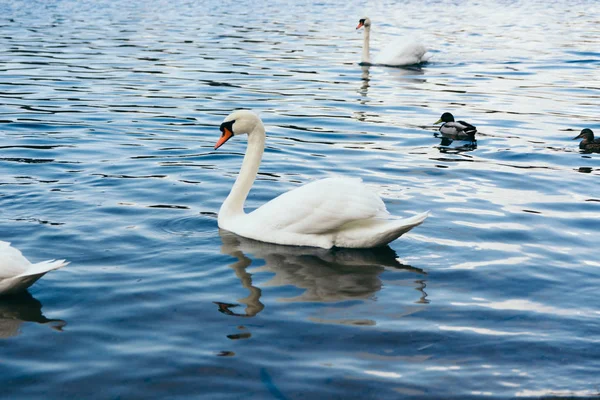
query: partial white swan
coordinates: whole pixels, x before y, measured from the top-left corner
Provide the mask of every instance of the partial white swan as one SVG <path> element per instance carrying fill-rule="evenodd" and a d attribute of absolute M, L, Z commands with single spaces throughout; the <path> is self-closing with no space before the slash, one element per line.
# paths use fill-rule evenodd
<path fill-rule="evenodd" d="M 427 212 L 405 219 L 400 219 L 389 214 L 381 198 L 370 190 L 357 178 L 329 178 L 315 181 L 280 195 L 249 214 L 244 213 L 244 203 L 256 177 L 264 150 L 265 140 L 265 128 L 260 118 L 252 112 L 245 110 L 239 110 L 226 117 L 220 128 L 222 135 L 216 144 L 215 150 L 235 135 L 248 134 L 248 145 L 239 174 L 229 195 L 221 206 L 218 216 L 219 227 L 244 237 L 275 244 L 319 247 L 328 249 L 333 247 L 350 248 L 371 248 L 385 245 L 422 223 L 428 215 Z"/>
<path fill-rule="evenodd" d="M 374 63 L 371 62 L 370 55 L 370 40 L 371 20 L 366 17 L 359 20 L 359 23 L 356 29 L 364 28 L 363 50 L 362 53 L 361 64 L 376 64 L 392 66 L 405 66 L 423 63 L 430 59 L 431 55 L 424 46 L 418 43 L 408 43 L 401 45 L 397 43 L 393 43 L 389 45 L 381 52 L 377 56 Z"/>
<path fill-rule="evenodd" d="M 45 274 L 50 271 L 60 268 L 68 264 L 65 260 L 51 260 L 33 264 L 26 259 L 20 251 L 11 246 L 9 242 L 0 241 L 0 295 L 10 294 L 25 290 Z"/>

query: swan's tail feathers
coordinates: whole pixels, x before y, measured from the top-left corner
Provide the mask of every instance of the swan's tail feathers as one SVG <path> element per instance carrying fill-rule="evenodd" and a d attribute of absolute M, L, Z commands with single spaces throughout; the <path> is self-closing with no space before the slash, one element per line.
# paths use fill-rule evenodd
<path fill-rule="evenodd" d="M 15 294 L 24 291 L 44 275 L 48 272 L 70 264 L 64 260 L 49 260 L 46 261 L 30 265 L 26 271 L 19 275 L 12 277 L 13 278 L 0 279 L 0 296 Z"/>
<path fill-rule="evenodd" d="M 50 271 L 58 269 L 65 266 L 70 263 L 65 260 L 50 260 L 30 265 L 30 267 L 21 275 L 22 277 L 39 275 L 40 276 Z"/>
<path fill-rule="evenodd" d="M 366 224 L 360 223 L 349 225 L 335 238 L 335 246 L 339 247 L 356 248 L 371 248 L 385 246 L 413 228 L 421 224 L 429 216 L 429 211 L 404 219 L 378 220 L 372 220 Z"/>
<path fill-rule="evenodd" d="M 409 218 L 402 219 L 394 221 L 394 225 L 388 230 L 383 232 L 382 238 L 381 238 L 384 242 L 378 245 L 380 246 L 389 243 L 415 227 L 423 223 L 428 216 L 430 212 L 428 211 Z"/>
<path fill-rule="evenodd" d="M 429 62 L 429 61 L 434 55 L 433 53 L 427 52 L 422 56 L 421 57 L 421 63 L 425 63 Z"/>
<path fill-rule="evenodd" d="M 412 217 L 403 219 L 400 221 L 403 221 L 405 225 L 410 225 L 410 226 L 409 230 L 416 226 L 417 226 L 423 223 L 428 216 L 430 215 L 430 211 L 426 211 L 426 212 L 419 214 L 416 215 Z"/>

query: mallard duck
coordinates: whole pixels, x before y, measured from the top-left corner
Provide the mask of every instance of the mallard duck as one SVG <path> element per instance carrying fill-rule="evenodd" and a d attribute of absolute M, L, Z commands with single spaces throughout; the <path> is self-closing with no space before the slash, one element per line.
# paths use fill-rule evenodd
<path fill-rule="evenodd" d="M 442 124 L 439 129 L 439 132 L 444 136 L 452 139 L 463 140 L 468 140 L 475 141 L 475 135 L 477 131 L 476 127 L 464 121 L 455 121 L 454 117 L 450 112 L 446 112 L 442 114 L 440 119 L 433 124 L 443 123 Z"/>
<path fill-rule="evenodd" d="M 572 139 L 574 140 L 579 139 L 584 139 L 579 143 L 579 148 L 583 150 L 594 151 L 600 151 L 600 139 L 594 139 L 594 132 L 590 129 L 586 128 L 581 131 L 579 135 Z"/>

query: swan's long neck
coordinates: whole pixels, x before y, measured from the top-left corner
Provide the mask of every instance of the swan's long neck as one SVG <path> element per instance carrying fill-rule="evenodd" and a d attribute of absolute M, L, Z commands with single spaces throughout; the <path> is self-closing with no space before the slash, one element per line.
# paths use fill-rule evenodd
<path fill-rule="evenodd" d="M 244 214 L 244 204 L 258 172 L 264 150 L 265 140 L 265 128 L 260 122 L 248 136 L 248 145 L 239 174 L 232 188 L 230 193 L 221 207 L 219 214 L 219 219 L 241 214 Z"/>
<path fill-rule="evenodd" d="M 363 49 L 362 54 L 362 58 L 361 62 L 364 63 L 370 63 L 370 26 L 365 26 L 364 33 Z"/>

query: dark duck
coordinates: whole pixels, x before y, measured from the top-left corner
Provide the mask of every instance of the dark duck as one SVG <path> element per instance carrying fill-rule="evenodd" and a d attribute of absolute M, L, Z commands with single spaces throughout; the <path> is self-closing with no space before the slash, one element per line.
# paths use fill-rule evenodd
<path fill-rule="evenodd" d="M 475 141 L 475 135 L 477 131 L 476 127 L 464 121 L 455 121 L 454 116 L 448 112 L 444 112 L 441 117 L 435 124 L 442 123 L 438 131 L 445 137 L 458 140 L 466 140 Z"/>
<path fill-rule="evenodd" d="M 590 151 L 600 152 L 600 139 L 594 139 L 594 132 L 590 129 L 586 128 L 581 131 L 579 135 L 572 139 L 574 140 L 579 139 L 584 139 L 580 142 L 579 147 L 580 149 Z"/>

